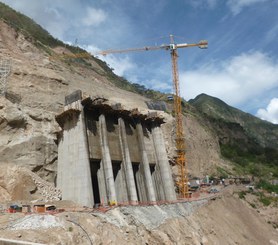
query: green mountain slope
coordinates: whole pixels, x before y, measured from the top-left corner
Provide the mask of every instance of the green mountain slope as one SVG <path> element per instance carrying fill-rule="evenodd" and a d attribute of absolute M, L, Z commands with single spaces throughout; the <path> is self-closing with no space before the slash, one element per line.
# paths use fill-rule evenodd
<path fill-rule="evenodd" d="M 201 94 L 194 99 L 190 100 L 189 104 L 198 110 L 206 121 L 208 127 L 217 135 L 223 156 L 252 172 L 259 175 L 264 171 L 269 171 L 265 168 L 270 168 L 274 175 L 278 177 L 278 126 L 255 117 L 250 114 L 241 111 L 228 105 L 219 99 L 205 94 Z M 258 170 L 260 168 L 261 173 L 257 172 Z"/>

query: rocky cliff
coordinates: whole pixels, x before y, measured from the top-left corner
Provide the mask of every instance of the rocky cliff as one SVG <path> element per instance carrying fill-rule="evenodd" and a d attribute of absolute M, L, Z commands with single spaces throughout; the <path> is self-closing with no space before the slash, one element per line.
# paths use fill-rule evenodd
<path fill-rule="evenodd" d="M 120 89 L 110 81 L 105 69 L 101 66 L 99 61 L 94 58 L 87 59 L 83 63 L 75 60 L 63 60 L 50 58 L 52 53 L 71 52 L 64 47 L 58 46 L 52 48 L 48 46 L 47 51 L 36 44 L 36 41 L 28 39 L 21 30 L 16 30 L 2 20 L 0 24 L 1 31 L 0 36 L 0 58 L 11 60 L 12 67 L 11 75 L 7 78 L 7 91 L 6 96 L 0 98 L 0 113 L 1 117 L 0 124 L 1 133 L 0 145 L 1 163 L 14 164 L 24 166 L 37 173 L 45 179 L 54 182 L 56 174 L 57 155 L 56 134 L 59 130 L 58 125 L 53 118 L 63 109 L 65 95 L 79 89 L 88 94 L 102 96 L 112 101 L 121 103 L 127 108 L 138 108 L 143 111 L 149 110 L 146 104 L 149 99 L 138 94 Z M 188 161 L 193 175 L 198 175 L 212 169 L 213 166 L 221 163 L 220 151 L 218 143 L 210 132 L 205 129 L 194 117 L 189 115 L 185 118 Z M 164 128 L 166 141 L 170 155 L 173 155 L 173 118 L 165 112 L 166 122 Z"/>

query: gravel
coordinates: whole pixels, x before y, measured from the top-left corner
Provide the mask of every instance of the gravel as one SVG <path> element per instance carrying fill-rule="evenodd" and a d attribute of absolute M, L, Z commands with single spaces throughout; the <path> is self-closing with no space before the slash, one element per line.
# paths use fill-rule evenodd
<path fill-rule="evenodd" d="M 10 225 L 9 229 L 13 230 L 17 230 L 36 229 L 46 229 L 56 227 L 63 227 L 63 223 L 56 217 L 52 215 L 39 215 L 35 214 L 20 219 Z"/>

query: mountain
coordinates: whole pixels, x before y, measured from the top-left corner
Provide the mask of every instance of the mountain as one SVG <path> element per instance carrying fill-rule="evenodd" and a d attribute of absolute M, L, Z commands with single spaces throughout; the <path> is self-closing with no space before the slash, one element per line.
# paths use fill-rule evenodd
<path fill-rule="evenodd" d="M 205 94 L 201 94 L 194 99 L 190 100 L 189 104 L 196 108 L 208 121 L 211 129 L 216 133 L 220 146 L 222 155 L 227 158 L 245 167 L 251 164 L 263 164 L 274 168 L 274 173 L 277 178 L 278 156 L 278 125 L 276 125 L 260 119 L 250 114 L 241 111 L 228 105 L 219 99 Z"/>
<path fill-rule="evenodd" d="M 104 62 L 94 57 L 68 59 L 56 58 L 60 55 L 86 52 L 76 47 L 69 46 L 54 38 L 46 31 L 29 18 L 0 3 L 0 59 L 11 61 L 11 71 L 7 79 L 6 95 L 0 97 L 0 237 L 41 243 L 60 244 L 226 244 L 274 244 L 278 241 L 277 226 L 277 200 L 260 192 L 247 192 L 244 186 L 230 185 L 216 197 L 189 202 L 163 205 L 145 206 L 102 207 L 91 210 L 65 200 L 55 203 L 60 210 L 67 209 L 61 213 L 27 215 L 20 213 L 14 214 L 2 213 L 5 207 L 17 203 L 29 203 L 40 200 L 56 200 L 60 195 L 54 187 L 56 180 L 58 151 L 57 150 L 57 135 L 61 129 L 55 120 L 55 116 L 63 111 L 65 96 L 79 89 L 88 95 L 104 97 L 112 102 L 121 103 L 126 110 L 135 108 L 144 113 L 155 107 L 161 108 L 166 112 L 161 112 L 165 119 L 162 129 L 173 173 L 178 172 L 173 160 L 175 154 L 173 118 L 172 113 L 173 102 L 167 100 L 167 94 L 147 89 L 142 85 L 129 83 L 126 79 L 116 76 Z M 267 176 L 277 177 L 277 126 L 260 120 L 229 106 L 218 99 L 205 95 L 201 95 L 188 102 L 183 101 L 185 138 L 186 142 L 186 156 L 191 177 L 241 175 L 251 174 L 257 176 Z"/>
<path fill-rule="evenodd" d="M 150 90 L 141 85 L 130 83 L 125 79 L 114 74 L 112 70 L 102 61 L 94 57 L 71 59 L 56 59 L 57 55 L 65 54 L 86 53 L 86 51 L 79 48 L 67 45 L 53 37 L 31 19 L 15 11 L 3 3 L 0 3 L 1 30 L 0 37 L 0 53 L 1 57 L 12 61 L 12 71 L 8 79 L 6 97 L 1 99 L 1 136 L 0 145 L 1 161 L 27 165 L 32 170 L 39 173 L 43 177 L 53 181 L 56 173 L 57 155 L 56 134 L 59 129 L 54 119 L 55 115 L 62 110 L 65 95 L 70 93 L 77 89 L 92 95 L 100 95 L 131 108 L 140 108 L 147 111 L 153 104 L 150 100 L 162 100 L 167 112 L 171 113 L 172 104 L 167 99 L 167 95 L 154 90 Z M 278 132 L 277 125 L 266 122 L 230 106 L 218 99 L 207 95 L 201 94 L 194 99 L 183 103 L 185 127 L 185 134 L 187 145 L 187 157 L 191 174 L 195 176 L 211 173 L 219 166 L 224 167 L 233 162 L 245 166 L 251 163 L 262 164 L 277 167 Z M 174 140 L 172 132 L 173 119 L 169 114 L 165 113 L 167 123 L 163 126 L 170 159 L 174 157 Z"/>
<path fill-rule="evenodd" d="M 0 58 L 11 60 L 12 70 L 7 80 L 7 87 L 6 96 L 0 98 L 0 136 L 0 163 L 8 163 L 24 166 L 35 172 L 45 179 L 51 181 L 55 180 L 57 164 L 57 147 L 56 140 L 59 127 L 55 120 L 55 116 L 62 111 L 65 96 L 78 89 L 92 96 L 101 96 L 117 103 L 121 103 L 127 108 L 137 108 L 143 111 L 148 111 L 150 106 L 154 107 L 150 100 L 156 99 L 163 100 L 163 106 L 167 100 L 167 94 L 147 89 L 141 85 L 130 83 L 123 78 L 116 76 L 104 62 L 94 57 L 83 59 L 56 59 L 58 55 L 86 52 L 77 48 L 66 45 L 54 38 L 46 31 L 29 18 L 0 3 L 1 20 L 0 25 Z M 218 143 L 211 134 L 197 121 L 195 117 L 185 116 L 187 126 L 185 130 L 187 143 L 187 157 L 190 162 L 189 167 L 193 176 L 197 176 L 213 172 L 214 166 L 226 163 L 221 157 Z M 163 128 L 169 156 L 172 159 L 175 153 L 174 144 L 174 137 L 172 133 L 173 121 L 171 110 L 172 104 L 167 104 L 168 110 L 164 115 L 166 122 Z M 210 162 L 206 161 L 209 156 Z"/>

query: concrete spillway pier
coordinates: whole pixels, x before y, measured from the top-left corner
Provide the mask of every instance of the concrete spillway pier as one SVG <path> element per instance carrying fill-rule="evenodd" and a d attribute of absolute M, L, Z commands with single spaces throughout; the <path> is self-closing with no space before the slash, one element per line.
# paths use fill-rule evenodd
<path fill-rule="evenodd" d="M 110 204 L 116 203 L 135 204 L 139 202 L 174 201 L 176 198 L 171 170 L 169 165 L 162 132 L 160 126 L 164 119 L 155 114 L 151 115 L 142 114 L 137 110 L 124 110 L 120 104 L 109 105 L 104 98 L 83 98 L 81 91 L 77 91 L 66 97 L 66 104 L 63 112 L 55 117 L 62 129 L 58 142 L 58 162 L 57 185 L 62 191 L 62 199 L 67 200 L 72 200 L 89 207 L 99 203 Z"/>

